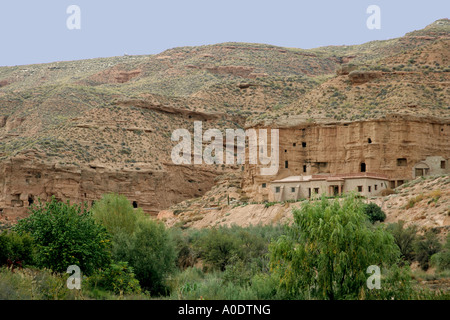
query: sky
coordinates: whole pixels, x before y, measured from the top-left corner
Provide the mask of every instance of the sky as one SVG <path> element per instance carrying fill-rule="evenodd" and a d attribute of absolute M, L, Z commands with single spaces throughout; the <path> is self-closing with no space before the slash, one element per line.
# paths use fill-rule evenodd
<path fill-rule="evenodd" d="M 305 49 L 329 45 L 348 45 L 399 37 L 410 31 L 421 29 L 438 19 L 450 17 L 450 0 L 407 1 L 403 0 L 279 0 L 275 1 L 259 0 L 159 0 L 128 0 L 124 1 L 108 0 L 0 0 L 0 66 L 8 66 L 126 55 L 156 54 L 173 47 L 205 45 L 226 42 L 250 42 Z M 366 22 L 374 12 L 366 13 L 369 5 L 377 5 L 380 10 L 379 29 L 369 29 Z M 71 4 L 79 7 L 79 20 L 73 20 L 74 11 L 66 12 Z M 72 25 L 79 21 L 79 28 L 69 29 L 67 19 Z"/>

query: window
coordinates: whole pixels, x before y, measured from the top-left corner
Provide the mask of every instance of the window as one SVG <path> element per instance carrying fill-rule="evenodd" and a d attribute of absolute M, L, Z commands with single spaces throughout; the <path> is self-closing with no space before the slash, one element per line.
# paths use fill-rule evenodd
<path fill-rule="evenodd" d="M 295 187 L 291 187 L 291 192 L 294 193 L 295 193 L 296 189 L 295 191 L 296 188 Z"/>
<path fill-rule="evenodd" d="M 319 188 L 314 188 L 314 193 L 319 194 Z"/>
<path fill-rule="evenodd" d="M 443 161 L 441 161 L 440 165 L 441 169 L 445 169 L 446 167 L 446 163 L 444 159 Z"/>
<path fill-rule="evenodd" d="M 371 186 L 368 186 L 368 192 L 371 192 Z"/>
<path fill-rule="evenodd" d="M 371 138 L 368 138 L 368 143 L 371 144 L 372 142 Z"/>
<path fill-rule="evenodd" d="M 284 152 L 286 153 L 287 151 L 285 148 Z"/>
<path fill-rule="evenodd" d="M 136 201 L 133 201 L 132 206 L 133 204 L 133 208 L 138 208 L 138 205 Z"/>
<path fill-rule="evenodd" d="M 375 183 L 374 188 L 375 192 L 377 189 L 377 185 Z"/>
<path fill-rule="evenodd" d="M 285 168 L 288 168 L 288 161 L 286 159 L 285 164 Z"/>
<path fill-rule="evenodd" d="M 360 168 L 361 173 L 362 172 L 366 172 L 366 165 L 363 161 L 363 163 L 361 163 Z"/>
<path fill-rule="evenodd" d="M 262 183 L 262 188 L 266 188 L 266 183 Z"/>
<path fill-rule="evenodd" d="M 307 143 L 306 142 L 302 142 L 302 146 L 304 149 L 307 145 Z"/>
<path fill-rule="evenodd" d="M 307 166 L 305 165 L 303 165 L 303 172 L 306 173 L 307 171 Z"/>
<path fill-rule="evenodd" d="M 280 193 L 280 187 L 276 187 L 275 190 L 276 193 Z"/>
<path fill-rule="evenodd" d="M 363 190 L 363 186 L 357 186 L 357 188 L 358 192 L 362 192 Z"/>
<path fill-rule="evenodd" d="M 296 143 L 293 143 L 293 147 L 297 146 L 296 145 Z"/>
<path fill-rule="evenodd" d="M 398 158 L 397 161 L 397 166 L 407 166 L 407 159 L 405 158 Z"/>

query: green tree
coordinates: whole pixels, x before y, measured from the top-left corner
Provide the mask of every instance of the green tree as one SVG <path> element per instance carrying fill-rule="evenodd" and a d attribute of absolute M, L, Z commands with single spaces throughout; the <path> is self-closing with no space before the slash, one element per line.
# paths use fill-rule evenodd
<path fill-rule="evenodd" d="M 417 225 L 411 225 L 407 227 L 404 226 L 405 222 L 401 220 L 396 223 L 389 224 L 387 229 L 393 236 L 397 245 L 400 249 L 401 257 L 405 260 L 410 262 L 414 260 L 414 246 L 417 236 Z"/>
<path fill-rule="evenodd" d="M 431 230 L 429 230 L 415 242 L 415 256 L 417 261 L 418 261 L 421 268 L 426 271 L 429 267 L 429 264 L 431 256 L 439 252 L 442 246 L 439 241 L 436 234 Z"/>
<path fill-rule="evenodd" d="M 167 289 L 165 281 L 168 275 L 174 271 L 177 254 L 175 250 L 175 245 L 168 231 L 165 227 L 163 223 L 150 219 L 146 219 L 138 221 L 138 226 L 136 232 L 132 235 L 132 240 L 129 244 L 129 250 L 124 253 L 124 261 L 129 261 L 135 272 L 136 277 L 139 281 L 142 287 L 154 294 L 165 294 Z"/>
<path fill-rule="evenodd" d="M 30 210 L 31 214 L 27 217 L 18 221 L 14 228 L 19 234 L 29 233 L 32 237 L 36 246 L 36 262 L 39 267 L 44 267 L 59 272 L 65 272 L 69 265 L 78 265 L 83 273 L 87 275 L 91 274 L 94 270 L 109 265 L 110 261 L 110 252 L 109 235 L 104 227 L 96 223 L 92 217 L 91 213 L 79 205 L 61 202 L 52 197 L 50 202 L 43 203 L 39 201 L 38 205 L 33 205 Z"/>
<path fill-rule="evenodd" d="M 166 290 L 165 283 L 165 278 L 174 270 L 177 253 L 176 254 L 175 245 L 170 233 L 163 224 L 145 216 L 141 209 L 134 209 L 131 203 L 125 196 L 116 194 L 107 194 L 102 197 L 102 199 L 97 202 L 92 209 L 95 220 L 105 226 L 108 231 L 112 234 L 112 257 L 114 261 L 118 261 L 128 262 L 129 266 L 134 270 L 135 277 L 139 280 L 140 286 L 154 294 L 161 294 Z"/>
<path fill-rule="evenodd" d="M 371 222 L 374 223 L 377 221 L 383 222 L 386 218 L 386 214 L 382 211 L 381 207 L 380 207 L 374 203 L 369 203 L 364 206 L 364 212 L 368 217 Z"/>
<path fill-rule="evenodd" d="M 438 271 L 449 270 L 450 270 L 450 232 L 447 236 L 446 242 L 441 251 L 432 255 L 430 259 L 431 265 L 436 267 Z"/>
<path fill-rule="evenodd" d="M 138 281 L 135 277 L 133 269 L 129 267 L 127 262 L 120 262 L 118 263 L 112 263 L 109 267 L 104 270 L 98 270 L 91 276 L 87 280 L 87 285 L 93 288 L 99 288 L 113 292 L 113 293 L 121 295 L 126 294 L 141 293 L 141 289 Z"/>
<path fill-rule="evenodd" d="M 123 195 L 112 193 L 103 195 L 101 199 L 95 203 L 91 210 L 96 221 L 106 227 L 106 228 L 112 236 L 123 233 L 130 235 L 134 233 L 136 229 L 137 221 L 143 214 L 142 210 L 140 209 L 135 210 L 128 199 Z"/>
<path fill-rule="evenodd" d="M 323 198 L 319 201 L 305 203 L 300 209 L 293 210 L 294 222 L 286 235 L 281 237 L 270 246 L 270 259 L 271 269 L 280 277 L 280 288 L 286 291 L 288 296 L 295 298 L 301 296 L 308 298 L 331 299 L 357 298 L 361 291 L 366 290 L 367 268 L 372 265 L 381 267 L 396 263 L 399 256 L 399 251 L 391 234 L 385 231 L 381 225 L 375 227 L 369 223 L 364 213 L 362 201 L 352 195 L 345 198 L 342 203 L 337 199 L 333 201 Z"/>
<path fill-rule="evenodd" d="M 12 231 L 8 231 L 4 230 L 0 235 L 0 266 L 7 263 L 7 260 L 19 262 L 23 265 L 33 265 L 33 256 L 34 246 L 32 237 L 28 234 L 19 235 L 18 233 Z"/>

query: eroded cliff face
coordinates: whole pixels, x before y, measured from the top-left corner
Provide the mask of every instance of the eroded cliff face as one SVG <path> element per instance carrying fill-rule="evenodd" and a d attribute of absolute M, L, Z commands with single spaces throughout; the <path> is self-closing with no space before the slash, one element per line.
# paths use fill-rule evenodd
<path fill-rule="evenodd" d="M 319 124 L 305 123 L 279 129 L 279 169 L 277 174 L 272 176 L 260 176 L 260 165 L 246 165 L 243 183 L 243 189 L 251 197 L 258 201 L 267 199 L 267 188 L 263 188 L 261 184 L 291 176 L 318 174 L 345 174 L 363 172 L 377 173 L 387 175 L 391 182 L 391 187 L 395 187 L 407 180 L 413 179 L 415 175 L 415 168 L 421 161 L 425 161 L 431 157 L 438 160 L 431 163 L 428 173 L 444 173 L 449 172 L 450 145 L 450 121 L 433 118 L 416 117 L 400 115 L 390 115 L 383 119 L 344 123 L 325 123 Z"/>
<path fill-rule="evenodd" d="M 28 207 L 33 203 L 37 203 L 39 198 L 43 201 L 49 200 L 53 195 L 60 200 L 69 200 L 73 203 L 82 203 L 86 202 L 90 205 L 104 194 L 112 192 L 123 194 L 132 202 L 133 206 L 141 208 L 148 214 L 155 215 L 161 210 L 183 200 L 200 196 L 212 187 L 216 174 L 207 167 L 191 166 L 177 166 L 168 164 L 160 171 L 142 168 L 138 171 L 134 170 L 119 170 L 98 165 L 69 166 L 43 162 L 33 157 L 33 152 L 25 155 L 15 157 L 0 163 L 0 186 L 1 190 L 0 205 L 0 220 L 6 220 L 13 223 L 28 214 Z"/>

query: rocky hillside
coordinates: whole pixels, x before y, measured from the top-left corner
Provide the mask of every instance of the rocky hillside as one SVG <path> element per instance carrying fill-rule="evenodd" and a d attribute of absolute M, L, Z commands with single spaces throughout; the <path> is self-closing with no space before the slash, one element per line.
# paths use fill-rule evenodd
<path fill-rule="evenodd" d="M 147 213 L 155 214 L 183 200 L 201 197 L 216 184 L 216 177 L 225 174 L 238 174 L 241 168 L 236 166 L 174 166 L 169 155 L 175 143 L 170 138 L 174 129 L 185 128 L 192 132 L 194 121 L 202 121 L 204 130 L 211 128 L 239 128 L 259 122 L 294 121 L 298 118 L 318 121 L 322 119 L 349 120 L 378 117 L 394 112 L 449 118 L 449 71 L 448 54 L 450 23 L 448 19 L 441 19 L 422 30 L 412 32 L 400 38 L 351 46 L 332 46 L 307 50 L 246 43 L 231 43 L 171 49 L 156 55 L 128 56 L 10 67 L 0 67 L 0 199 L 0 217 L 13 220 L 26 213 L 26 208 L 38 198 L 47 199 L 54 194 L 58 198 L 91 203 L 107 192 L 121 192 Z"/>
<path fill-rule="evenodd" d="M 240 196 L 239 188 L 231 183 L 231 187 L 227 189 L 228 182 L 219 187 L 213 188 L 205 197 L 181 203 L 168 210 L 159 212 L 158 218 L 170 226 L 178 225 L 187 228 L 206 228 L 215 226 L 234 225 L 244 226 L 261 224 L 288 223 L 292 220 L 292 209 L 301 207 L 306 200 L 295 202 L 269 203 L 247 203 L 248 199 Z M 411 181 L 395 189 L 393 193 L 385 196 L 369 198 L 366 202 L 373 202 L 380 206 L 386 214 L 385 223 L 393 223 L 401 220 L 405 221 L 405 227 L 415 223 L 423 231 L 434 228 L 443 238 L 450 230 L 450 175 L 437 176 L 423 177 Z M 227 202 L 228 197 L 231 201 Z"/>

